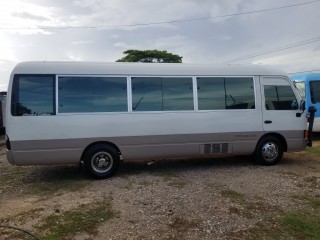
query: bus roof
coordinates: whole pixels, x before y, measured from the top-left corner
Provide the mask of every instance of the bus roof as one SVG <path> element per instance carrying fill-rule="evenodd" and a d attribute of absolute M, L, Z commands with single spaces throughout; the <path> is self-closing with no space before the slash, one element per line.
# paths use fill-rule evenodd
<path fill-rule="evenodd" d="M 121 75 L 125 74 L 130 75 L 165 75 L 170 76 L 179 75 L 181 76 L 186 75 L 191 76 L 195 75 L 200 76 L 213 75 L 217 76 L 221 75 L 238 76 L 269 75 L 288 75 L 283 71 L 269 66 L 255 65 L 243 65 L 233 64 L 229 65 L 215 64 L 217 65 L 209 64 L 197 64 L 175 63 L 116 63 L 94 62 L 76 62 L 78 61 L 70 62 L 50 62 L 45 61 L 41 62 L 21 62 L 13 70 L 12 74 L 62 74 L 83 74 L 94 75 L 99 74 L 104 75 Z"/>

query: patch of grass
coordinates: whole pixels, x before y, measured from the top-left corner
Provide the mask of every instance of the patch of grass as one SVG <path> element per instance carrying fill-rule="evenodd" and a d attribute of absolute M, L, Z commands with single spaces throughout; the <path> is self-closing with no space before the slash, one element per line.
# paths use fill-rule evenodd
<path fill-rule="evenodd" d="M 84 178 L 80 171 L 78 167 L 73 165 L 71 166 L 53 166 L 31 167 L 10 166 L 3 169 L 0 173 L 0 189 L 2 189 L 6 192 L 13 192 L 21 194 L 29 194 L 43 196 L 47 197 L 62 191 L 70 191 L 74 192 L 79 190 L 84 187 L 92 181 L 87 178 Z"/>
<path fill-rule="evenodd" d="M 296 236 L 296 239 L 302 239 L 313 240 L 320 239 L 320 196 L 313 196 L 308 193 L 303 193 L 301 194 L 292 196 L 296 199 L 304 202 L 308 206 L 298 211 L 292 211 L 287 213 L 283 215 L 281 223 L 284 225 L 286 231 L 292 236 Z M 311 184 L 315 184 L 318 178 L 310 176 L 303 179 L 307 182 L 310 182 Z"/>
<path fill-rule="evenodd" d="M 319 209 L 320 211 L 320 197 L 318 196 L 312 196 L 307 193 L 303 193 L 305 194 L 295 195 L 294 194 L 294 199 L 296 199 L 304 201 L 310 206 L 315 209 Z"/>
<path fill-rule="evenodd" d="M 267 239 L 284 240 L 288 239 L 301 240 L 316 240 L 320 239 L 320 218 L 319 214 L 315 215 L 309 214 L 304 211 L 298 212 L 290 212 L 282 215 L 282 216 L 275 219 L 268 219 L 262 223 L 258 223 L 255 227 L 249 229 L 231 233 L 227 236 L 231 239 L 247 239 L 251 240 L 262 239 Z"/>
<path fill-rule="evenodd" d="M 14 184 L 19 181 L 20 181 L 23 176 L 27 171 L 28 170 L 24 167 L 18 166 L 10 166 L 10 167 L 3 169 L 2 170 L 0 174 L 0 184 L 3 185 L 10 184 L 10 185 Z"/>
<path fill-rule="evenodd" d="M 224 189 L 226 190 L 221 190 L 220 193 L 222 197 L 226 197 L 230 199 L 232 201 L 238 203 L 243 203 L 245 199 L 245 195 L 236 191 L 229 189 Z"/>
<path fill-rule="evenodd" d="M 45 197 L 55 194 L 61 194 L 63 191 L 76 192 L 88 185 L 92 180 L 83 176 L 79 170 L 77 166 L 72 165 L 68 166 L 53 166 L 37 168 L 30 171 L 25 179 L 24 183 L 27 188 L 29 193 Z"/>
<path fill-rule="evenodd" d="M 62 180 L 60 179 L 56 179 L 51 181 L 45 182 L 41 182 L 43 183 L 29 185 L 30 191 L 30 193 L 35 194 L 41 196 L 49 196 L 61 191 L 67 191 L 74 192 L 78 191 L 86 186 L 89 182 L 89 181 L 82 180 L 78 179 L 66 179 Z"/>
<path fill-rule="evenodd" d="M 260 214 L 264 214 L 265 219 L 263 223 L 259 223 L 253 228 L 237 232 L 230 233 L 230 238 L 245 239 L 280 239 L 278 240 L 293 239 L 316 240 L 320 239 L 320 200 L 318 196 L 312 196 L 307 193 L 293 196 L 294 198 L 304 202 L 307 206 L 296 211 L 292 211 L 284 212 L 279 209 L 279 210 L 275 207 L 260 205 L 250 205 L 246 207 L 253 206 Z M 233 209 L 233 213 L 237 213 L 238 209 Z M 241 215 L 243 212 L 239 211 Z"/>
<path fill-rule="evenodd" d="M 40 239 L 47 240 L 66 239 L 71 236 L 74 236 L 81 233 L 87 233 L 93 235 L 97 234 L 97 228 L 103 223 L 112 218 L 117 217 L 118 214 L 112 210 L 111 199 L 106 199 L 99 202 L 94 202 L 89 204 L 83 205 L 73 210 L 68 211 L 58 215 L 52 215 L 43 220 L 43 222 L 40 226 L 36 227 L 43 232 L 43 237 Z"/>
<path fill-rule="evenodd" d="M 313 214 L 308 214 L 305 212 L 299 211 L 301 212 L 291 212 L 286 214 L 283 218 L 283 223 L 291 233 L 291 234 L 296 236 L 300 239 L 308 239 L 313 240 L 320 239 L 320 215 L 319 213 Z"/>
<path fill-rule="evenodd" d="M 314 155 L 320 156 L 320 148 L 318 147 L 312 146 L 314 147 L 306 147 L 305 150 L 306 152 Z"/>

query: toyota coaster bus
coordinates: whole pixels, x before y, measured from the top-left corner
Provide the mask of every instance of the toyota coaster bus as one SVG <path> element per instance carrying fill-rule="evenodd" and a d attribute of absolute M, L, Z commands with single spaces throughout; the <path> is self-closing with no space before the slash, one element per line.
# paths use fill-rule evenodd
<path fill-rule="evenodd" d="M 87 172 L 95 178 L 106 178 L 112 176 L 118 168 L 121 160 L 146 160 L 207 156 L 217 156 L 221 154 L 252 155 L 259 162 L 266 165 L 273 165 L 280 161 L 284 151 L 301 151 L 306 147 L 305 131 L 307 127 L 304 104 L 292 82 L 283 71 L 264 66 L 218 65 L 219 66 L 187 64 L 65 62 L 23 62 L 16 66 L 11 75 L 7 95 L 6 118 L 6 136 L 7 156 L 9 163 L 17 165 L 83 164 Z"/>

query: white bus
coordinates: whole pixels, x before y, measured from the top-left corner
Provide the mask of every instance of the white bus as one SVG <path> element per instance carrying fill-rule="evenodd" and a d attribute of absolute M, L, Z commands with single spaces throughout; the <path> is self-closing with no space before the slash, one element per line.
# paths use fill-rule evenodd
<path fill-rule="evenodd" d="M 144 160 L 207 156 L 223 154 L 253 155 L 257 161 L 266 165 L 276 164 L 282 157 L 284 151 L 302 151 L 306 145 L 304 134 L 307 127 L 303 102 L 289 78 L 281 71 L 262 66 L 243 66 L 223 65 L 219 66 L 186 64 L 59 62 L 25 62 L 17 65 L 12 72 L 8 89 L 6 112 L 7 157 L 9 162 L 16 165 L 75 164 L 83 162 L 86 171 L 95 178 L 105 178 L 115 174 L 121 160 Z"/>

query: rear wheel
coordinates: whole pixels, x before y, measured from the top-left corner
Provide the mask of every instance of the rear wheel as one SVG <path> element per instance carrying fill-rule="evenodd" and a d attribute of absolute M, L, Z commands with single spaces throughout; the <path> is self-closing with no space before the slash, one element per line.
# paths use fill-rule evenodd
<path fill-rule="evenodd" d="M 272 165 L 276 164 L 282 159 L 283 153 L 283 147 L 280 140 L 276 137 L 272 136 L 266 136 L 259 141 L 257 145 L 254 153 L 254 157 L 256 161 L 257 162 L 264 165 Z"/>
<path fill-rule="evenodd" d="M 109 145 L 105 144 L 98 144 L 93 146 L 88 149 L 84 156 L 84 166 L 87 173 L 91 176 L 98 179 L 102 179 L 110 177 L 116 172 L 119 166 L 120 160 L 119 154 L 117 150 L 113 147 Z"/>

